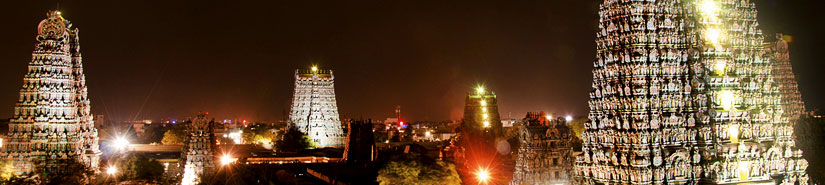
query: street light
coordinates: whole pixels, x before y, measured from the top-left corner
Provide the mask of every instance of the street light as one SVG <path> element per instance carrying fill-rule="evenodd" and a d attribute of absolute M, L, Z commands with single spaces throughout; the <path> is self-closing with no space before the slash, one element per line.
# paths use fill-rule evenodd
<path fill-rule="evenodd" d="M 122 151 L 131 143 L 124 137 L 118 137 L 118 138 L 114 140 L 113 144 L 115 148 L 121 151 Z"/>
<path fill-rule="evenodd" d="M 117 172 L 117 168 L 115 166 L 111 166 L 107 169 L 106 173 L 109 175 L 115 175 Z"/>
<path fill-rule="evenodd" d="M 483 168 L 479 168 L 477 172 L 475 174 L 480 184 L 486 184 L 491 178 L 490 174 L 488 170 Z"/>
<path fill-rule="evenodd" d="M 570 122 L 574 120 L 573 119 L 571 115 L 570 117 L 569 115 L 565 117 L 566 122 Z"/>
<path fill-rule="evenodd" d="M 220 161 L 222 166 L 228 165 L 229 164 L 233 162 L 234 161 L 231 156 L 227 155 L 229 154 L 225 154 L 221 157 Z"/>

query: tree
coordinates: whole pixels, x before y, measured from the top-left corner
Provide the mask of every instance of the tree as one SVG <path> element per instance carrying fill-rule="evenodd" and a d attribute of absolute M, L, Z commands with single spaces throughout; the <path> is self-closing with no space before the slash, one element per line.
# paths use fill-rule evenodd
<path fill-rule="evenodd" d="M 9 160 L 0 160 L 0 184 L 4 184 L 2 182 L 8 181 L 12 178 L 14 177 L 14 170 L 12 162 Z"/>
<path fill-rule="evenodd" d="M 133 153 L 129 153 L 124 159 L 124 161 L 119 162 L 118 168 L 120 171 L 119 179 L 124 180 L 139 180 L 156 181 L 160 181 L 163 176 L 164 168 L 161 164 L 153 159 L 150 159 L 146 156 L 141 154 Z"/>
<path fill-rule="evenodd" d="M 247 127 L 243 130 L 243 136 L 242 134 L 243 139 L 249 143 L 259 144 L 265 147 L 271 148 L 272 144 L 274 144 L 278 139 L 278 135 L 275 131 L 274 127 L 266 124 L 256 124 L 251 126 Z"/>
<path fill-rule="evenodd" d="M 382 185 L 398 184 L 403 185 L 416 185 L 435 184 L 456 185 L 461 184 L 461 180 L 457 172 L 454 164 L 434 159 L 415 153 L 408 153 L 410 154 L 397 155 L 390 159 L 388 163 L 378 171 L 377 181 Z"/>
<path fill-rule="evenodd" d="M 183 144 L 184 138 L 185 135 L 176 133 L 175 132 L 174 130 L 167 130 L 164 134 L 163 138 L 161 142 L 165 145 L 176 145 Z"/>
<path fill-rule="evenodd" d="M 45 174 L 47 184 L 52 185 L 79 185 L 90 184 L 94 175 L 94 171 L 89 168 L 77 160 L 73 159 L 62 159 L 64 160 L 59 160 L 58 164 L 64 165 L 57 169 L 56 171 Z"/>
<path fill-rule="evenodd" d="M 315 148 L 317 145 L 310 139 L 308 135 L 293 127 L 288 129 L 283 135 L 282 139 L 277 141 L 276 146 L 278 151 L 292 152 L 296 152 L 307 149 Z"/>
<path fill-rule="evenodd" d="M 825 118 L 813 116 L 802 116 L 795 126 L 794 133 L 797 147 L 799 147 L 803 152 L 803 158 L 810 164 L 806 170 L 813 184 L 821 184 L 825 183 L 825 161 L 823 155 L 825 155 L 825 135 L 821 135 L 825 130 Z"/>
<path fill-rule="evenodd" d="M 171 126 L 165 133 L 164 132 L 163 138 L 161 141 L 162 144 L 167 145 L 176 145 L 183 144 L 184 141 L 187 135 L 186 124 L 182 123 Z"/>

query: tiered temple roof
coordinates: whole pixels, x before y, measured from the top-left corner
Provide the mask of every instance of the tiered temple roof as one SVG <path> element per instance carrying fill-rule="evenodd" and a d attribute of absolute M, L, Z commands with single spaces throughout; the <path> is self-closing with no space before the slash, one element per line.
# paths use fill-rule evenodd
<path fill-rule="evenodd" d="M 558 118 L 554 119 L 543 112 L 536 113 L 528 113 L 519 127 L 519 140 L 520 144 L 516 166 L 511 185 L 523 185 L 521 184 L 541 185 L 570 184 L 570 179 L 569 173 L 572 169 L 574 160 L 572 154 L 573 150 L 572 145 L 573 134 L 563 118 Z"/>
<path fill-rule="evenodd" d="M 334 76 L 331 70 L 321 70 L 314 67 L 310 70 L 296 70 L 295 75 L 295 86 L 291 109 L 289 117 L 292 126 L 296 127 L 303 132 L 307 134 L 319 147 L 336 147 L 341 148 L 345 146 L 345 137 L 339 116 L 334 88 Z"/>
<path fill-rule="evenodd" d="M 759 27 L 754 3 L 746 0 L 664 0 L 652 1 L 606 0 L 601 5 L 599 31 L 597 35 L 597 58 L 594 63 L 594 81 L 589 104 L 591 109 L 583 139 L 583 155 L 577 158 L 576 175 L 582 183 L 645 184 L 690 184 L 701 183 L 712 184 L 773 182 L 775 177 L 785 177 L 783 183 L 807 183 L 807 175 L 803 172 L 807 165 L 791 139 L 792 129 L 782 110 L 780 93 L 772 72 L 771 54 L 764 46 L 764 39 Z"/>
<path fill-rule="evenodd" d="M 90 111 L 90 107 L 82 64 L 79 41 L 78 29 L 73 27 L 69 20 L 64 19 L 59 11 L 49 11 L 45 19 L 38 24 L 37 43 L 32 54 L 32 60 L 29 64 L 27 72 L 23 79 L 23 83 L 13 117 L 10 121 L 8 137 L 5 141 L 3 150 L 0 154 L 2 158 L 12 160 L 16 174 L 23 175 L 31 173 L 52 172 L 59 170 L 66 160 L 77 160 L 93 169 L 97 169 L 101 153 L 99 149 L 97 131 Z"/>
<path fill-rule="evenodd" d="M 215 162 L 217 154 L 216 145 L 216 140 L 214 134 L 214 126 L 215 122 L 206 117 L 206 114 L 201 113 L 191 120 L 187 128 L 187 133 L 183 148 L 182 160 L 178 164 L 183 165 L 180 169 L 184 169 L 182 176 L 182 184 L 197 184 L 206 173 L 211 172 L 217 167 Z"/>

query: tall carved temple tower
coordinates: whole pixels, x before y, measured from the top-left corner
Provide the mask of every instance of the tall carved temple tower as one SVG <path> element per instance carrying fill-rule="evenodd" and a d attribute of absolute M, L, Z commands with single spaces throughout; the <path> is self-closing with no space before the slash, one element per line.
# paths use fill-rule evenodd
<path fill-rule="evenodd" d="M 573 133 L 571 129 L 567 126 L 563 118 L 558 118 L 554 119 L 543 112 L 536 113 L 528 113 L 523 120 L 523 126 L 520 126 L 518 135 L 520 144 L 518 156 L 516 163 L 516 170 L 510 183 L 512 185 L 545 185 L 570 184 L 570 176 L 569 172 L 572 170 L 574 161 L 572 155 L 573 149 L 572 145 Z"/>
<path fill-rule="evenodd" d="M 801 93 L 799 91 L 797 82 L 793 73 L 787 41 L 784 40 L 784 35 L 780 34 L 777 34 L 776 41 L 772 43 L 772 46 L 770 47 L 773 61 L 773 74 L 775 82 L 779 86 L 778 89 L 782 97 L 781 99 L 782 109 L 784 114 L 783 119 L 787 119 L 791 124 L 795 124 L 805 111 L 805 105 L 801 97 Z"/>
<path fill-rule="evenodd" d="M 478 87 L 475 91 L 468 94 L 465 101 L 465 108 L 462 123 L 462 129 L 469 131 L 484 131 L 488 135 L 495 137 L 499 137 L 503 134 L 503 130 L 498 109 L 497 98 L 494 92 L 486 90 L 482 87 Z"/>
<path fill-rule="evenodd" d="M 289 117 L 292 126 L 296 127 L 307 135 L 320 147 L 336 147 L 340 148 L 345 146 L 345 137 L 339 117 L 334 88 L 334 76 L 331 70 L 321 70 L 316 67 L 312 67 L 311 70 L 296 70 L 295 75 L 295 86 L 291 109 Z"/>
<path fill-rule="evenodd" d="M 68 160 L 78 160 L 93 169 L 97 169 L 101 153 L 99 149 L 97 132 L 90 110 L 90 102 L 87 96 L 87 88 L 83 71 L 79 41 L 78 29 L 73 27 L 69 20 L 64 19 L 59 11 L 49 11 L 45 19 L 38 24 L 37 42 L 25 76 L 13 117 L 10 121 L 8 137 L 4 149 L 0 154 L 3 159 L 12 160 L 16 174 L 23 175 L 31 173 L 56 172 Z"/>
<path fill-rule="evenodd" d="M 781 96 L 772 70 L 773 56 L 766 47 L 758 22 L 754 3 L 747 0 L 666 0 L 650 1 L 606 0 L 601 5 L 599 31 L 597 35 L 597 58 L 594 63 L 594 81 L 589 103 L 591 109 L 583 139 L 583 155 L 577 158 L 576 174 L 582 183 L 617 184 L 679 184 L 780 183 L 807 183 L 807 176 L 804 172 L 807 165 L 791 138 L 792 129 L 783 112 Z"/>
<path fill-rule="evenodd" d="M 181 157 L 179 164 L 183 165 L 183 168 L 178 169 L 184 169 L 182 176 L 182 184 L 196 184 L 200 182 L 205 173 L 214 170 L 216 166 L 215 159 L 217 155 L 216 146 L 216 140 L 214 134 L 214 121 L 207 118 L 207 114 L 200 113 L 189 123 Z"/>

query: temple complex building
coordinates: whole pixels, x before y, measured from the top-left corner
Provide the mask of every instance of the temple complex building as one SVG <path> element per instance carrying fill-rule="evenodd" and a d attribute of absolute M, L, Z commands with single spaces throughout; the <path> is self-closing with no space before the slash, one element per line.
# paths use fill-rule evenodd
<path fill-rule="evenodd" d="M 339 116 L 334 89 L 334 76 L 332 70 L 321 70 L 313 66 L 310 70 L 296 70 L 295 75 L 295 84 L 291 110 L 289 116 L 291 126 L 296 127 L 301 131 L 305 133 L 316 143 L 319 148 L 330 147 L 343 148 L 345 145 L 345 137 Z"/>
<path fill-rule="evenodd" d="M 48 11 L 47 18 L 38 23 L 35 48 L 32 54 L 32 59 L 28 66 L 13 117 L 9 123 L 9 132 L 0 153 L 0 159 L 11 160 L 17 175 L 25 175 L 33 173 L 51 173 L 60 170 L 67 160 L 77 160 L 94 170 L 98 169 L 101 152 L 99 148 L 97 130 L 91 113 L 83 69 L 79 41 L 79 30 L 72 25 L 70 21 L 64 19 L 59 11 Z"/>
<path fill-rule="evenodd" d="M 531 112 L 526 115 L 518 129 L 519 133 L 518 137 L 520 145 L 514 173 L 511 185 L 545 185 L 570 184 L 571 177 L 569 173 L 573 167 L 573 149 L 571 143 L 574 136 L 571 129 L 566 124 L 564 118 L 559 117 L 555 119 L 543 112 L 533 113 Z"/>
<path fill-rule="evenodd" d="M 597 53 L 593 71 L 594 78 L 589 102 L 590 112 L 583 136 L 583 154 L 576 158 L 575 176 L 580 184 L 727 184 L 750 183 L 807 184 L 808 178 L 805 173 L 808 163 L 803 159 L 792 138 L 793 130 L 783 103 L 789 101 L 780 90 L 777 79 L 794 80 L 783 76 L 791 71 L 775 73 L 775 54 L 766 43 L 759 26 L 755 4 L 748 0 L 665 0 L 651 1 L 605 0 L 599 8 L 600 21 L 596 39 Z"/>
<path fill-rule="evenodd" d="M 204 174 L 211 172 L 216 169 L 216 164 L 215 162 L 217 154 L 216 145 L 216 139 L 214 135 L 214 120 L 207 119 L 206 114 L 200 113 L 187 124 L 187 134 L 185 138 L 183 149 L 179 165 L 183 165 L 178 169 L 183 169 L 182 180 L 182 184 L 198 184 L 204 176 Z"/>

